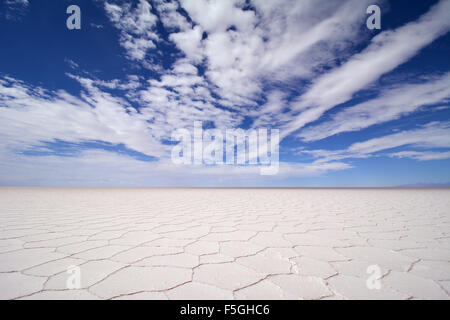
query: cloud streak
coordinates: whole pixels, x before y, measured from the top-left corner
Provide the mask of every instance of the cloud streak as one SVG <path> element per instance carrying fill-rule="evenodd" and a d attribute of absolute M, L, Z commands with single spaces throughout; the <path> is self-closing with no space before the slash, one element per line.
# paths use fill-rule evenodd
<path fill-rule="evenodd" d="M 450 100 L 450 72 L 433 80 L 428 80 L 423 83 L 415 84 L 406 84 L 383 90 L 378 97 L 350 107 L 346 108 L 332 116 L 332 119 L 315 126 L 309 127 L 300 132 L 299 136 L 305 141 L 314 141 L 326 138 L 333 135 L 344 132 L 357 131 L 378 124 L 398 119 L 403 116 L 419 110 L 423 110 L 424 107 L 443 103 L 448 103 Z"/>
<path fill-rule="evenodd" d="M 300 153 L 309 154 L 316 158 L 318 163 L 334 161 L 339 161 L 344 159 L 359 158 L 368 158 L 374 156 L 380 152 L 400 147 L 415 147 L 424 151 L 404 152 L 391 153 L 387 155 L 399 158 L 406 157 L 421 160 L 439 160 L 438 153 L 427 151 L 429 149 L 450 149 L 450 122 L 431 122 L 419 128 L 410 130 L 406 130 L 391 134 L 351 144 L 347 149 L 330 151 L 326 150 L 301 150 Z M 445 155 L 445 152 L 440 155 Z M 445 159 L 445 157 L 440 158 Z"/>
<path fill-rule="evenodd" d="M 340 104 L 350 100 L 355 93 L 366 87 L 383 75 L 409 60 L 423 48 L 450 30 L 450 21 L 447 14 L 450 10 L 450 1 L 442 0 L 418 19 L 394 30 L 383 31 L 372 39 L 368 47 L 361 52 L 352 56 L 348 61 L 341 66 L 315 80 L 306 93 L 302 95 L 292 107 L 293 112 L 299 113 L 294 120 L 289 123 L 283 134 L 284 137 L 301 128 L 308 123 L 316 121 L 327 111 Z"/>

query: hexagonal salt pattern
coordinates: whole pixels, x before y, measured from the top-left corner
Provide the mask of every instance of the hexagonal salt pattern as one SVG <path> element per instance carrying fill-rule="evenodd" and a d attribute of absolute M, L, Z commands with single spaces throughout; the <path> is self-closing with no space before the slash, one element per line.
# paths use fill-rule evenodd
<path fill-rule="evenodd" d="M 0 299 L 450 299 L 450 190 L 397 190 L 217 189 L 62 189 L 40 188 L 0 188 Z"/>

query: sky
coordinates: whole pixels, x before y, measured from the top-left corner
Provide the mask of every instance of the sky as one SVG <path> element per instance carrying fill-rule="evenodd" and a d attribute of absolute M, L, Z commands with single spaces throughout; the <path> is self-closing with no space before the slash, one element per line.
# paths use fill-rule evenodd
<path fill-rule="evenodd" d="M 0 4 L 0 186 L 131 187 L 161 186 L 292 187 L 382 187 L 416 185 L 450 185 L 450 0 L 431 1 L 319 0 L 246 0 L 117 1 L 113 0 L 4 0 Z M 196 121 L 201 121 L 205 129 L 279 129 L 279 169 L 276 175 L 260 175 L 260 165 L 176 164 L 172 161 L 173 133 L 180 129 L 192 130 Z M 381 10 L 381 28 L 370 30 L 366 24 L 368 6 L 376 4 Z M 71 4 L 80 7 L 80 29 L 69 29 L 66 23 L 72 12 L 65 12 Z"/>

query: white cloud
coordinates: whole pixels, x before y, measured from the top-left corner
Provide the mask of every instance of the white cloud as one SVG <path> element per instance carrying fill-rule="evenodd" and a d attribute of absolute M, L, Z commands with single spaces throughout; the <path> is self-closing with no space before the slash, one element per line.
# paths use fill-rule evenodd
<path fill-rule="evenodd" d="M 412 145 L 421 148 L 450 148 L 450 123 L 446 122 L 441 123 L 439 122 L 434 122 L 426 125 L 422 128 L 402 131 L 397 133 L 352 144 L 348 149 L 349 152 L 356 153 L 363 153 L 367 154 L 376 152 L 401 146 Z"/>
<path fill-rule="evenodd" d="M 15 154 L 0 154 L 0 184 L 5 185 L 33 185 L 90 187 L 115 186 L 119 187 L 140 186 L 192 186 L 213 185 L 217 186 L 256 185 L 272 185 L 286 178 L 295 178 L 320 176 L 328 172 L 344 170 L 352 168 L 347 164 L 337 162 L 324 164 L 299 164 L 281 163 L 279 173 L 275 176 L 260 176 L 260 167 L 254 166 L 239 167 L 235 166 L 177 166 L 165 161 L 147 162 L 136 160 L 126 155 L 100 150 L 86 150 L 70 157 L 46 156 L 30 156 Z"/>
<path fill-rule="evenodd" d="M 202 41 L 202 30 L 199 26 L 195 26 L 194 28 L 177 33 L 170 34 L 170 39 L 176 44 L 179 49 L 183 51 L 187 58 L 191 60 L 195 63 L 201 63 L 203 57 L 201 39 Z"/>
<path fill-rule="evenodd" d="M 75 70 L 79 68 L 79 65 L 77 63 L 70 59 L 65 58 L 64 61 L 68 64 L 70 68 Z"/>
<path fill-rule="evenodd" d="M 27 0 L 7 0 L 4 2 L 8 5 L 18 5 L 27 6 L 29 5 L 29 1 Z"/>
<path fill-rule="evenodd" d="M 159 0 L 153 4 L 170 39 L 184 54 L 183 60 L 195 66 L 204 63 L 204 81 L 208 90 L 220 96 L 217 102 L 232 109 L 240 109 L 240 113 L 249 114 L 259 109 L 256 101 L 270 92 L 262 92 L 263 82 L 276 82 L 289 84 L 295 79 L 314 79 L 321 67 L 333 65 L 337 55 L 342 59 L 348 57 L 357 42 L 361 40 L 361 30 L 366 17 L 366 8 L 372 1 L 351 0 L 336 2 L 321 0 L 293 1 L 285 0 L 275 2 L 259 1 L 246 2 L 241 0 L 226 1 L 214 0 L 184 0 L 180 2 L 182 8 L 189 16 L 191 23 L 181 13 L 178 3 Z M 449 1 L 443 0 L 418 20 L 394 30 L 384 31 L 372 39 L 371 44 L 360 53 L 350 57 L 347 62 L 313 81 L 312 87 L 291 106 L 293 110 L 288 114 L 263 113 L 257 124 L 276 123 L 285 127 L 281 135 L 286 136 L 309 122 L 317 120 L 325 111 L 351 98 L 354 93 L 364 88 L 379 77 L 412 57 L 422 48 L 447 31 L 450 26 L 445 14 Z M 110 18 L 121 31 L 122 45 L 128 48 L 131 58 L 142 61 L 143 66 L 152 67 L 164 74 L 160 68 L 144 59 L 148 49 L 157 45 L 155 26 L 157 17 L 150 12 L 150 5 L 143 0 L 135 10 L 129 5 L 120 6 L 106 3 L 105 7 Z M 417 34 L 424 35 L 416 39 Z"/>
<path fill-rule="evenodd" d="M 5 0 L 4 5 L 5 3 L 4 11 L 0 13 L 1 15 L 5 14 L 4 15 L 7 20 L 17 21 L 20 21 L 24 17 L 28 10 L 29 6 L 29 1 L 27 0 Z"/>
<path fill-rule="evenodd" d="M 51 142 L 57 139 L 69 142 L 102 141 L 117 144 L 123 143 L 129 148 L 151 156 L 160 156 L 164 154 L 164 148 L 154 137 L 145 117 L 137 112 L 125 100 L 115 97 L 96 88 L 91 79 L 76 78 L 88 91 L 79 98 L 75 97 L 64 91 L 49 92 L 37 87 L 32 87 L 11 78 L 4 78 L 0 80 L 0 103 L 7 106 L 0 109 L 0 123 L 1 149 L 15 151 L 25 150 L 31 147 L 38 146 L 45 142 Z"/>
<path fill-rule="evenodd" d="M 421 161 L 438 160 L 450 159 L 450 151 L 446 152 L 427 152 L 407 151 L 403 151 L 401 152 L 393 153 L 389 154 L 390 157 L 403 158 L 409 158 Z"/>
<path fill-rule="evenodd" d="M 159 38 L 157 34 L 154 30 L 157 21 L 157 17 L 151 13 L 151 5 L 145 0 L 140 0 L 136 8 L 132 8 L 131 4 L 124 4 L 121 6 L 115 4 L 105 3 L 105 9 L 109 18 L 120 31 L 120 43 L 127 51 L 130 58 L 134 60 L 143 60 L 145 57 L 148 50 L 156 47 L 155 42 Z"/>
<path fill-rule="evenodd" d="M 173 66 L 173 71 L 177 74 L 188 74 L 197 75 L 198 71 L 198 69 L 193 65 L 187 62 L 180 60 Z"/>
<path fill-rule="evenodd" d="M 215 87 L 215 92 L 221 96 L 221 103 L 229 107 L 246 105 L 256 107 L 255 101 L 262 92 L 263 81 L 288 82 L 296 78 L 311 78 L 314 74 L 313 70 L 320 65 L 328 64 L 333 58 L 333 53 L 345 51 L 360 34 L 361 22 L 364 18 L 367 5 L 370 1 L 356 1 L 332 2 L 323 0 L 307 1 L 252 1 L 249 6 L 242 0 L 228 1 L 185 0 L 180 4 L 194 22 L 195 26 L 170 35 L 170 38 L 185 55 L 188 59 L 197 64 L 204 61 L 206 65 L 205 76 Z M 204 39 L 203 34 L 208 35 Z"/>
<path fill-rule="evenodd" d="M 191 28 L 191 24 L 190 24 L 185 17 L 178 12 L 179 8 L 178 2 L 170 2 L 163 0 L 157 0 L 153 3 L 155 3 L 157 12 L 158 12 L 161 21 L 165 28 L 171 31 L 184 30 Z"/>
<path fill-rule="evenodd" d="M 323 163 L 351 158 L 367 158 L 372 156 L 379 152 L 401 147 L 412 147 L 429 152 L 429 149 L 450 149 L 450 122 L 431 122 L 419 128 L 410 130 L 406 130 L 356 143 L 351 144 L 347 149 L 341 150 L 301 150 L 300 153 L 312 155 L 313 157 L 317 158 L 316 162 Z M 420 158 L 417 153 L 416 155 L 409 153 L 412 158 Z M 405 153 L 391 153 L 391 155 L 401 155 L 405 156 Z M 419 160 L 427 160 L 425 155 Z M 428 153 L 429 156 L 434 153 Z"/>
<path fill-rule="evenodd" d="M 440 77 L 418 84 L 407 84 L 401 85 L 382 91 L 379 97 L 375 98 L 345 109 L 332 116 L 332 119 L 318 125 L 307 128 L 300 132 L 299 136 L 305 141 L 313 141 L 322 139 L 342 132 L 357 131 L 370 126 L 397 119 L 405 115 L 418 110 L 425 106 L 433 105 L 449 101 L 450 97 L 450 72 Z"/>
<path fill-rule="evenodd" d="M 345 102 L 352 98 L 353 94 L 369 85 L 382 75 L 392 70 L 412 57 L 420 50 L 450 30 L 450 21 L 447 16 L 450 11 L 450 0 L 442 0 L 416 21 L 409 23 L 394 30 L 383 31 L 371 40 L 371 44 L 360 53 L 354 55 L 346 63 L 332 71 L 318 78 L 309 89 L 292 107 L 294 111 L 300 112 L 298 116 L 289 124 L 282 135 L 286 136 L 302 127 L 306 124 L 315 121 L 321 117 L 323 113 L 337 105 Z"/>
<path fill-rule="evenodd" d="M 107 89 L 128 90 L 133 90 L 137 89 L 141 86 L 140 77 L 135 75 L 128 75 L 126 81 L 121 80 L 117 79 L 113 79 L 108 81 L 98 80 L 92 81 L 92 85 L 94 85 L 98 87 L 109 88 Z M 70 76 L 76 78 L 78 77 Z"/>
<path fill-rule="evenodd" d="M 233 26 L 239 30 L 247 30 L 253 27 L 256 21 L 256 18 L 254 12 L 250 10 L 245 11 L 240 8 L 244 2 L 240 0 L 231 0 L 227 1 L 217 0 L 181 0 L 182 7 L 189 13 L 190 17 L 200 25 L 201 25 L 204 30 L 209 33 L 223 32 Z"/>

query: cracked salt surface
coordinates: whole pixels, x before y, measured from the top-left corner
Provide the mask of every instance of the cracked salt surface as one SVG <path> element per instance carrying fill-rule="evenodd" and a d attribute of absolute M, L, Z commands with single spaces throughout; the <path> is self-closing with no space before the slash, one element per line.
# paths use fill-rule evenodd
<path fill-rule="evenodd" d="M 450 190 L 397 190 L 229 189 L 62 189 L 40 188 L 0 188 L 0 299 L 450 299 Z M 381 271 L 381 290 L 369 290 L 366 284 L 369 275 L 366 271 L 369 265 L 377 265 Z M 78 266 L 81 274 L 80 289 L 67 290 L 68 266 Z"/>

